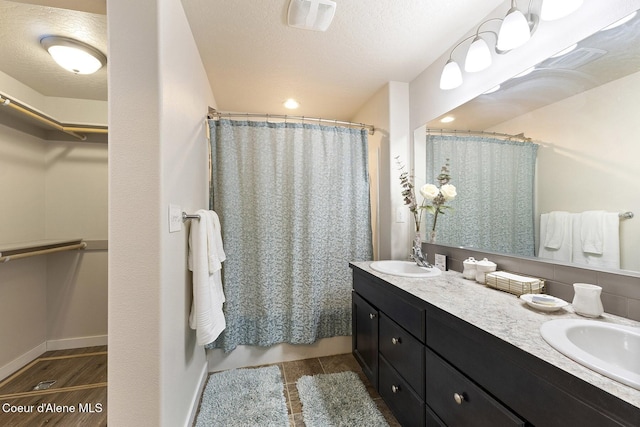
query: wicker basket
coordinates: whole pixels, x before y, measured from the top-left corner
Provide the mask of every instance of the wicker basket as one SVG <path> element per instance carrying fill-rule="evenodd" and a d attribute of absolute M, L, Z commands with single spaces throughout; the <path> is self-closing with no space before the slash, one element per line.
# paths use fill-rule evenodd
<path fill-rule="evenodd" d="M 497 271 L 499 272 L 486 273 L 485 284 L 490 287 L 519 296 L 525 294 L 539 294 L 544 293 L 544 288 L 545 284 L 543 279 L 529 277 L 503 271 Z"/>

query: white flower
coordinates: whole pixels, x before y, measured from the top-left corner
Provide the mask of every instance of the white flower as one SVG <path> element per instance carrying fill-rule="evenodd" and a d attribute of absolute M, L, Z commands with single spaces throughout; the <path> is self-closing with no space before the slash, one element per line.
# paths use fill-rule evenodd
<path fill-rule="evenodd" d="M 426 184 L 421 187 L 420 192 L 424 199 L 429 200 L 431 201 L 437 197 L 439 193 L 439 190 L 435 185 L 431 184 Z"/>
<path fill-rule="evenodd" d="M 446 184 L 441 186 L 440 191 L 441 192 L 443 196 L 445 201 L 449 201 L 454 199 L 455 198 L 457 194 L 455 186 L 450 184 Z"/>

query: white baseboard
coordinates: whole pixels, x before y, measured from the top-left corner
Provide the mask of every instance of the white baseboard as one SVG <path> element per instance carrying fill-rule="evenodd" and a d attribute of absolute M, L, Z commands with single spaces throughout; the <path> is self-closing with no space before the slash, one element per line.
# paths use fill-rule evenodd
<path fill-rule="evenodd" d="M 41 344 L 28 351 L 12 361 L 5 365 L 0 368 L 0 381 L 4 380 L 4 379 L 20 369 L 31 362 L 46 351 L 46 343 L 41 343 Z"/>
<path fill-rule="evenodd" d="M 81 337 L 63 339 L 55 340 L 48 340 L 46 343 L 46 351 L 55 350 L 64 350 L 68 349 L 88 347 L 99 346 L 107 345 L 108 339 L 108 335 L 101 335 L 97 336 Z"/>
<path fill-rule="evenodd" d="M 189 427 L 194 425 L 195 420 L 197 413 L 201 397 L 203 393 L 206 383 L 208 376 L 208 365 L 205 363 L 202 368 L 199 385 L 196 389 L 195 394 L 192 399 L 192 402 L 190 410 L 190 417 L 184 427 Z"/>
<path fill-rule="evenodd" d="M 352 352 L 352 336 L 341 336 L 321 339 L 315 343 L 307 345 L 279 344 L 268 347 L 247 346 L 241 345 L 229 353 L 224 353 L 221 349 L 207 350 L 207 356 L 209 372 L 278 363 L 295 360 L 328 356 Z"/>

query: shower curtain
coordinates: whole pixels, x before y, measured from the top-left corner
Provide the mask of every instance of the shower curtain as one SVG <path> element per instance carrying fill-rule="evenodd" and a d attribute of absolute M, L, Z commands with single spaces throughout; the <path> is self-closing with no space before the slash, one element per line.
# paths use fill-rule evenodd
<path fill-rule="evenodd" d="M 270 346 L 277 343 L 310 344 L 321 338 L 351 335 L 351 275 L 348 262 L 372 259 L 372 251 L 366 131 L 339 127 L 292 123 L 278 123 L 210 119 L 212 154 L 212 208 L 219 214 L 227 259 L 223 271 L 224 279 L 226 329 L 218 340 L 209 346 L 231 351 L 238 345 Z"/>
<path fill-rule="evenodd" d="M 529 142 L 512 141 L 476 136 L 463 136 L 427 135 L 426 162 L 426 182 L 433 183 L 447 159 L 450 165 L 451 183 L 456 186 L 458 195 L 450 204 L 454 210 L 438 217 L 437 226 L 437 242 L 457 246 L 474 247 L 488 251 L 526 256 L 535 256 L 534 215 L 534 186 L 537 145 Z M 427 229 L 430 230 L 433 216 L 426 215 Z"/>

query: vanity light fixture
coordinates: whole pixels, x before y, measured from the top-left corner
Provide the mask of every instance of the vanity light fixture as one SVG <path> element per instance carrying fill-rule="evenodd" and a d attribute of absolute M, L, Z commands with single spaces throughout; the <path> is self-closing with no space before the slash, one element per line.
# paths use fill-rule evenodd
<path fill-rule="evenodd" d="M 511 0 L 511 7 L 503 20 L 498 33 L 497 47 L 499 50 L 506 51 L 514 49 L 523 45 L 530 39 L 531 35 L 537 24 L 537 16 L 529 12 L 527 16 L 517 8 L 516 0 Z"/>
<path fill-rule="evenodd" d="M 292 98 L 288 98 L 283 104 L 284 107 L 288 109 L 296 109 L 300 106 L 299 102 Z"/>
<path fill-rule="evenodd" d="M 513 76 L 513 78 L 517 78 L 525 76 L 531 73 L 535 70 L 535 66 L 533 67 L 531 67 Z"/>
<path fill-rule="evenodd" d="M 70 38 L 58 36 L 45 36 L 40 41 L 41 45 L 46 49 L 59 66 L 67 70 L 76 74 L 90 74 L 94 73 L 104 66 L 107 62 L 107 57 L 95 48 L 85 43 Z"/>
<path fill-rule="evenodd" d="M 440 79 L 440 89 L 445 90 L 455 89 L 463 84 L 463 77 L 460 68 L 453 55 L 454 51 L 467 40 L 473 39 L 466 52 L 464 67 L 465 72 L 477 72 L 488 68 L 492 62 L 492 50 L 481 34 L 492 33 L 496 39 L 494 51 L 498 54 L 502 54 L 521 46 L 526 43 L 537 29 L 541 14 L 544 9 L 546 20 L 557 19 L 566 16 L 579 8 L 583 0 L 543 0 L 540 8 L 533 4 L 540 5 L 540 3 L 529 0 L 526 13 L 518 9 L 516 0 L 511 0 L 511 6 L 504 18 L 491 18 L 481 23 L 477 28 L 475 34 L 464 39 L 454 46 L 444 67 Z M 480 27 L 491 21 L 501 21 L 498 31 L 480 31 Z M 526 75 L 522 72 L 519 76 Z"/>
<path fill-rule="evenodd" d="M 577 10 L 582 4 L 584 0 L 544 0 L 541 7 L 540 18 L 545 21 L 553 21 L 567 16 Z"/>

